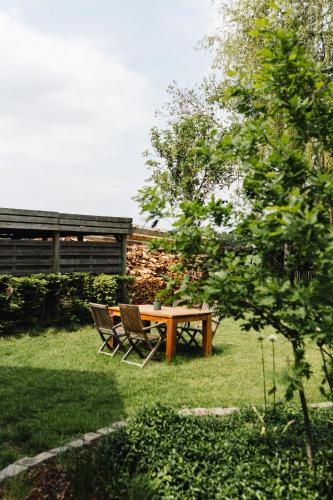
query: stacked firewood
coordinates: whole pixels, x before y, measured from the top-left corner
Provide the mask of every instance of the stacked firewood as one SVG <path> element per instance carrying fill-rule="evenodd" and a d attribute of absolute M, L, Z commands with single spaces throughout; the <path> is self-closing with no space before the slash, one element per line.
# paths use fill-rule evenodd
<path fill-rule="evenodd" d="M 177 259 L 174 255 L 167 254 L 162 251 L 151 251 L 143 245 L 137 245 L 135 244 L 128 247 L 127 256 L 127 274 L 135 277 L 135 282 L 129 288 L 130 297 L 133 303 L 152 303 L 157 293 L 164 288 L 166 283 L 165 276 L 174 277 L 175 273 L 171 267 L 177 263 Z"/>
<path fill-rule="evenodd" d="M 127 274 L 138 277 L 152 276 L 173 275 L 173 271 L 169 268 L 177 263 L 177 259 L 174 255 L 168 254 L 160 250 L 150 251 L 146 246 L 134 244 L 128 247 L 127 254 Z"/>

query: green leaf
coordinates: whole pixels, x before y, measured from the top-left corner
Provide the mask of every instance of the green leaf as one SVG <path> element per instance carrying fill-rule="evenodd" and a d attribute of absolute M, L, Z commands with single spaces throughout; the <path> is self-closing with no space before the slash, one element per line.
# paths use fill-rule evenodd
<path fill-rule="evenodd" d="M 255 25 L 261 28 L 266 28 L 269 24 L 269 20 L 266 18 L 259 18 L 255 20 Z"/>
<path fill-rule="evenodd" d="M 256 29 L 253 29 L 249 30 L 249 35 L 252 37 L 256 38 L 260 36 L 260 31 Z"/>

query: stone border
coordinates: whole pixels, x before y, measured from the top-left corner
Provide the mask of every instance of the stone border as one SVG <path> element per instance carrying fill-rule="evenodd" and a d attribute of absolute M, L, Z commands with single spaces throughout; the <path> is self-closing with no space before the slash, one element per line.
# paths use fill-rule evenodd
<path fill-rule="evenodd" d="M 181 409 L 178 413 L 182 416 L 213 416 L 222 417 L 227 416 L 233 413 L 241 411 L 239 410 L 241 409 L 237 407 L 223 408 L 218 407 L 214 408 L 195 408 L 191 409 L 187 408 Z"/>
<path fill-rule="evenodd" d="M 41 453 L 33 457 L 24 457 L 9 465 L 0 471 L 0 483 L 6 479 L 13 477 L 31 468 L 47 461 L 68 450 L 90 445 L 94 443 L 103 436 L 111 433 L 125 426 L 127 421 L 117 421 L 109 427 L 99 429 L 95 432 L 89 432 L 83 435 L 83 439 L 75 439 L 64 445 Z"/>
<path fill-rule="evenodd" d="M 68 450 L 82 447 L 92 445 L 103 436 L 111 433 L 127 425 L 127 421 L 119 421 L 114 423 L 110 427 L 106 427 L 96 430 L 98 431 L 85 433 L 82 439 L 76 439 L 71 441 L 65 445 L 40 453 L 33 457 L 24 457 L 9 465 L 0 471 L 0 483 L 6 479 L 13 477 L 38 465 L 47 461 Z M 183 416 L 211 416 L 224 417 L 240 411 L 240 407 L 233 407 L 225 408 L 217 407 L 215 408 L 185 408 L 178 411 L 179 414 Z M 333 408 L 333 402 L 322 402 L 322 403 L 309 404 L 310 407 L 320 409 L 329 408 Z"/>

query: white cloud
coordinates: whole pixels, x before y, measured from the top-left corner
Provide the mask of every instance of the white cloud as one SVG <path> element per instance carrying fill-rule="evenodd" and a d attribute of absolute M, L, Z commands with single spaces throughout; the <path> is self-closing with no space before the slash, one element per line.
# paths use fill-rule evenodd
<path fill-rule="evenodd" d="M 99 213 L 114 215 L 132 216 L 136 211 L 130 199 L 144 174 L 143 163 L 139 154 L 144 148 L 148 130 L 153 121 L 154 104 L 151 98 L 150 84 L 144 76 L 124 66 L 118 58 L 96 47 L 90 40 L 77 37 L 68 38 L 42 33 L 26 25 L 22 16 L 11 12 L 0 12 L 0 205 L 5 206 Z M 116 203 L 111 202 L 115 195 Z"/>

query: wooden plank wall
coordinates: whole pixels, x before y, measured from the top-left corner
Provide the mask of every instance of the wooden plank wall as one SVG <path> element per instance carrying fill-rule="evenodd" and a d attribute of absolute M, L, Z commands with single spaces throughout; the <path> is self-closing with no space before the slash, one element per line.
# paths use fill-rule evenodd
<path fill-rule="evenodd" d="M 58 232 L 69 235 L 78 234 L 130 234 L 132 231 L 132 219 L 130 218 L 72 214 L 42 211 L 0 208 L 0 232 L 3 231 L 40 232 Z"/>
<path fill-rule="evenodd" d="M 118 242 L 98 243 L 92 242 L 60 241 L 60 273 L 79 272 L 117 274 L 121 274 L 121 244 Z M 26 240 L 0 240 L 0 274 L 10 274 L 16 276 L 21 276 L 39 273 L 52 273 L 52 251 L 53 246 L 52 241 Z"/>

